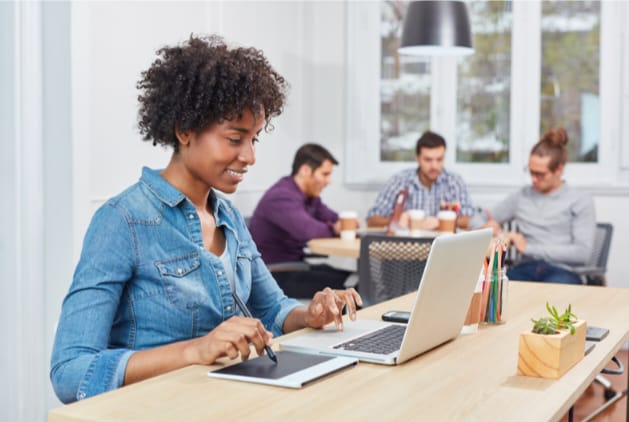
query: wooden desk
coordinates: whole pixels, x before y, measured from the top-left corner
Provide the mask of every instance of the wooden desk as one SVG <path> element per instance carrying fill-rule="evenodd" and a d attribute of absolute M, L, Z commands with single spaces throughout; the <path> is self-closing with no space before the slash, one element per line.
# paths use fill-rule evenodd
<path fill-rule="evenodd" d="M 359 259 L 360 249 L 360 239 L 358 238 L 351 240 L 343 240 L 339 238 L 316 238 L 318 239 L 313 239 L 308 242 L 308 249 L 313 253 L 323 255 L 349 257 Z"/>
<path fill-rule="evenodd" d="M 191 366 L 67 406 L 49 411 L 49 421 L 164 421 L 251 420 L 289 418 L 296 420 L 314 419 L 367 420 L 378 418 L 389 420 L 523 420 L 540 421 L 559 420 L 629 337 L 629 289 L 513 282 L 510 287 L 506 325 L 481 327 L 477 334 L 466 335 L 397 367 L 361 363 L 356 367 L 323 379 L 299 390 L 207 378 L 209 366 Z M 530 318 L 544 315 L 546 300 L 561 309 L 570 304 L 577 315 L 592 324 L 609 328 L 610 334 L 558 381 L 516 376 L 518 334 L 531 328 Z M 414 297 L 410 294 L 360 311 L 361 318 L 378 318 L 384 310 L 410 308 Z"/>

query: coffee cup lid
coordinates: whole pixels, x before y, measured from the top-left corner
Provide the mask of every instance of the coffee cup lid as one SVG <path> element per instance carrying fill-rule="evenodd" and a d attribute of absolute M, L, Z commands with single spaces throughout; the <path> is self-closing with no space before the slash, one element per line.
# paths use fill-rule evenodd
<path fill-rule="evenodd" d="M 456 217 L 456 212 L 455 212 L 451 210 L 442 210 L 441 212 L 440 210 L 437 216 L 437 217 L 441 219 L 455 219 Z"/>
<path fill-rule="evenodd" d="M 408 215 L 412 218 L 424 218 L 425 214 L 424 210 L 420 209 L 412 209 L 407 211 Z"/>

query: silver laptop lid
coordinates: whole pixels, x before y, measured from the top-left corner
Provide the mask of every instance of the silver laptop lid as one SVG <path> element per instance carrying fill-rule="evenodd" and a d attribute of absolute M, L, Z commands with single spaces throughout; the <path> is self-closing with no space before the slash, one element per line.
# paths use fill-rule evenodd
<path fill-rule="evenodd" d="M 419 287 L 418 292 L 398 358 L 398 363 L 404 362 L 459 335 L 476 285 L 484 257 L 492 236 L 491 228 L 452 235 L 443 235 L 436 238 L 432 246 Z"/>
<path fill-rule="evenodd" d="M 386 355 L 338 349 L 333 346 L 392 324 L 384 321 L 359 319 L 355 321 L 346 321 L 343 331 L 336 331 L 333 324 L 283 341 L 280 345 L 281 349 L 309 353 L 340 356 L 352 356 L 364 361 L 385 364 L 399 364 L 456 337 L 460 332 L 491 237 L 492 229 L 487 229 L 451 235 L 442 235 L 434 241 L 429 255 L 400 350 Z"/>

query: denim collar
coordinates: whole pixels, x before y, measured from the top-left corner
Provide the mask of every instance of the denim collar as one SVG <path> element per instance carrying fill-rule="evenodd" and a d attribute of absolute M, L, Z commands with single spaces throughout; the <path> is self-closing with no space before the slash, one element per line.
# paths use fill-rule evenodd
<path fill-rule="evenodd" d="M 155 170 L 144 166 L 142 170 L 141 182 L 145 184 L 158 199 L 170 207 L 177 207 L 188 198 L 161 176 L 162 169 Z M 231 228 L 233 227 L 233 214 L 227 205 L 226 200 L 218 196 L 212 188 L 208 200 L 214 212 L 217 226 L 224 223 Z"/>
<path fill-rule="evenodd" d="M 143 166 L 141 180 L 159 199 L 170 207 L 175 207 L 187 197 L 183 193 L 178 190 L 165 179 L 161 175 L 162 169 L 154 170 Z"/>

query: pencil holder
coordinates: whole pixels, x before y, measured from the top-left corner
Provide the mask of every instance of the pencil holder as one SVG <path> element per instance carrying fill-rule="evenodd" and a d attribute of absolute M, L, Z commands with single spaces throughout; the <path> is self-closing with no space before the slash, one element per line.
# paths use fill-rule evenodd
<path fill-rule="evenodd" d="M 487 325 L 502 324 L 506 321 L 505 317 L 506 311 L 506 305 L 508 297 L 508 286 L 509 282 L 506 273 L 506 269 L 502 268 L 499 270 L 494 268 L 490 273 L 486 275 L 483 285 L 481 305 L 481 323 Z"/>

